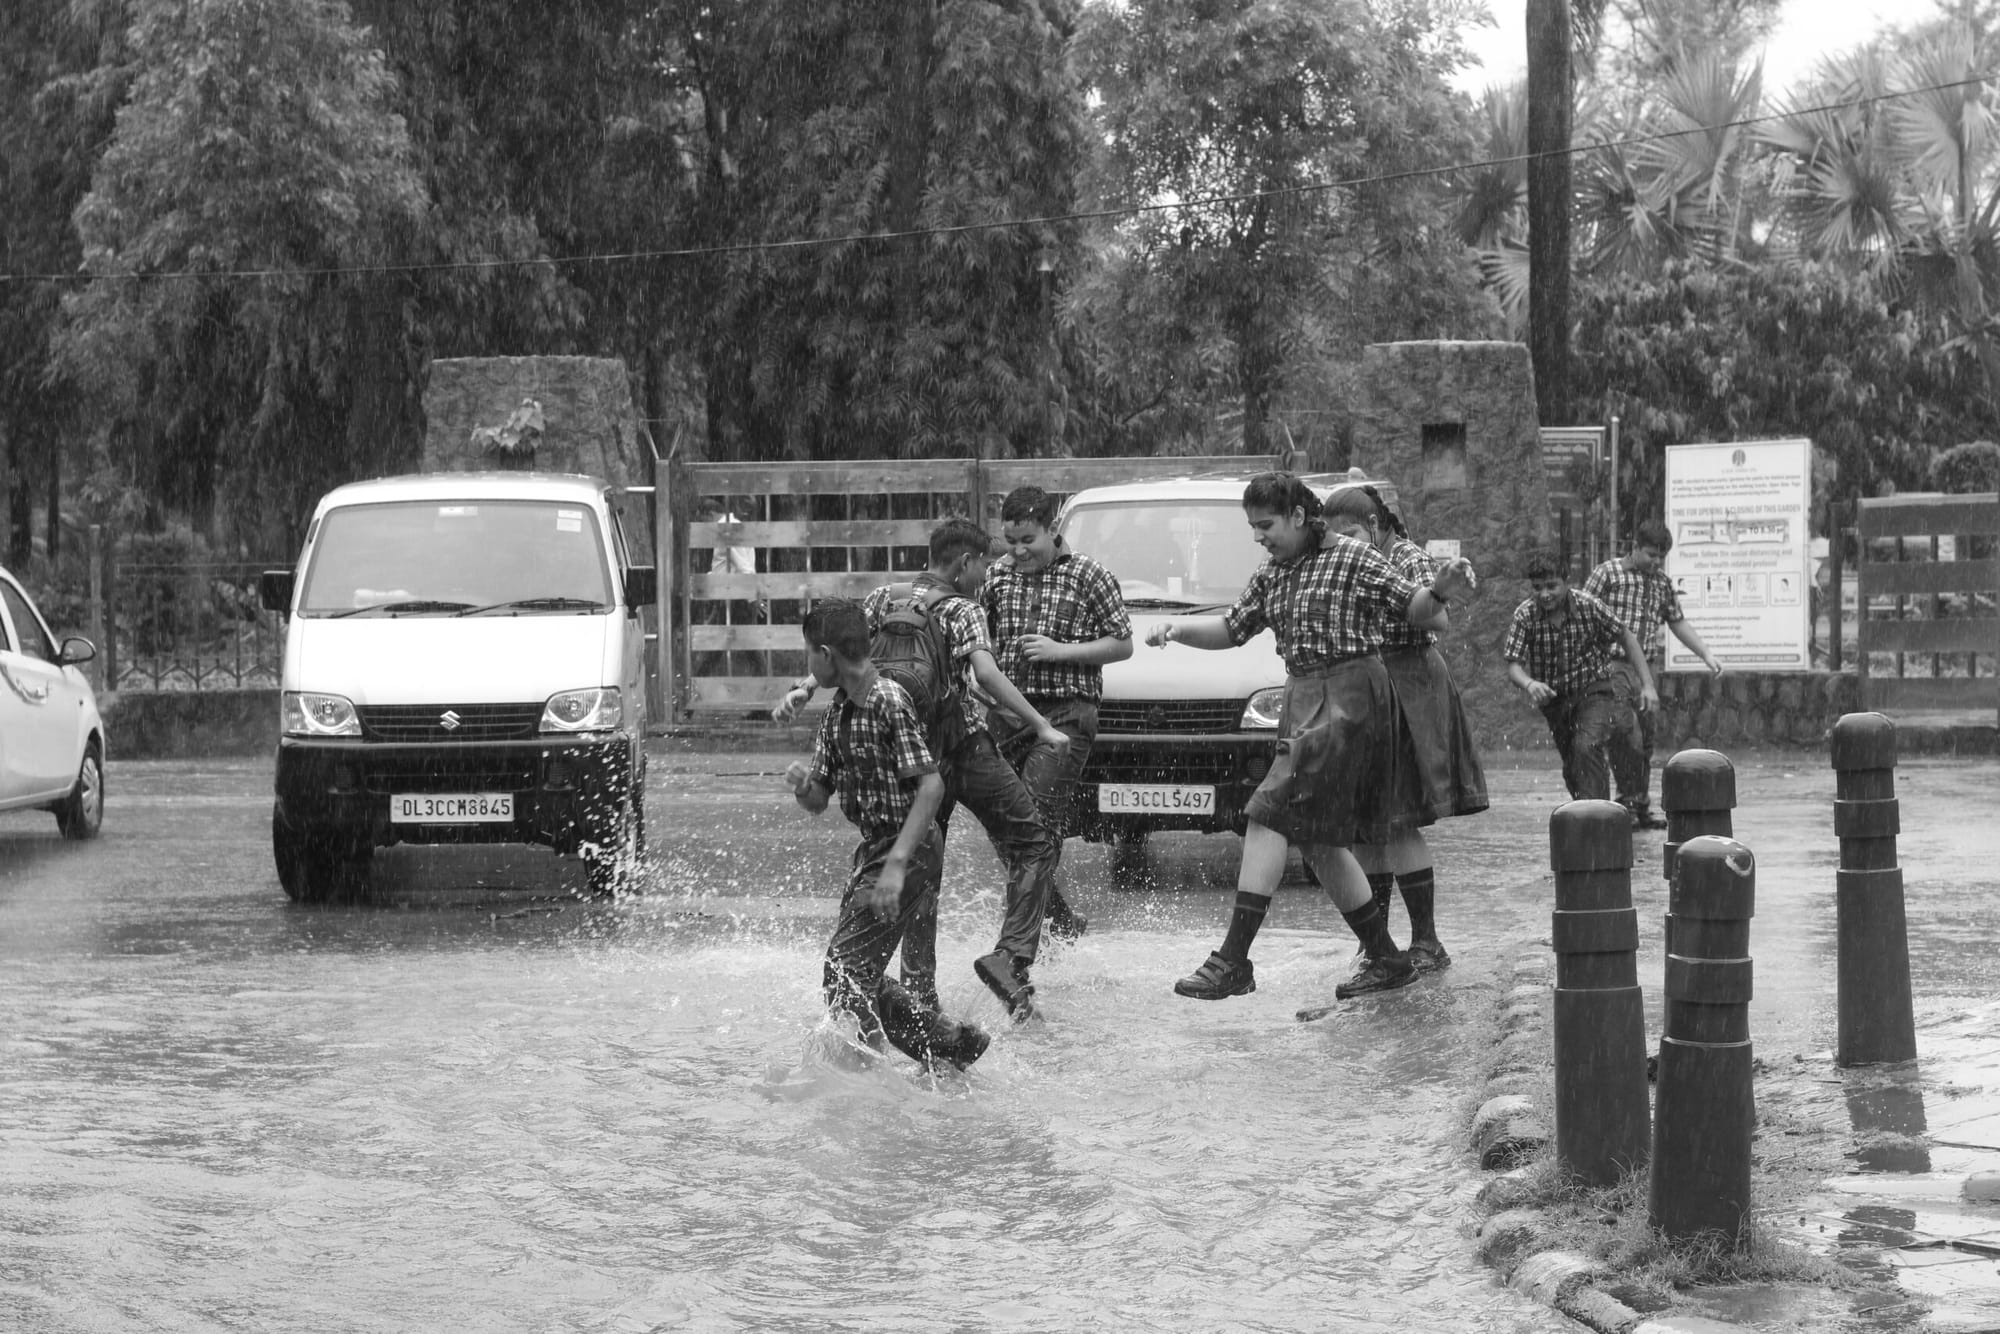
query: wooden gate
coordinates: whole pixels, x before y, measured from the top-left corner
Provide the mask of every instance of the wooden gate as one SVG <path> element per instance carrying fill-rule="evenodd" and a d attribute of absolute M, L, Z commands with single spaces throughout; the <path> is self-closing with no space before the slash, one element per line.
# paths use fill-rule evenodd
<path fill-rule="evenodd" d="M 1275 457 L 1228 456 L 980 460 L 871 460 L 813 463 L 664 461 L 658 471 L 662 616 L 656 660 L 672 724 L 702 716 L 762 716 L 805 669 L 799 626 L 813 600 L 830 596 L 860 597 L 897 572 L 914 572 L 927 564 L 929 531 L 952 512 L 978 516 L 997 534 L 999 503 L 1014 486 L 1032 483 L 1060 498 L 1088 487 L 1196 472 L 1304 467 L 1302 453 Z"/>
<path fill-rule="evenodd" d="M 2000 494 L 1976 495 L 1905 495 L 1860 501 L 1858 513 L 1858 653 L 1863 707 L 1890 714 L 1929 711 L 2000 713 Z"/>

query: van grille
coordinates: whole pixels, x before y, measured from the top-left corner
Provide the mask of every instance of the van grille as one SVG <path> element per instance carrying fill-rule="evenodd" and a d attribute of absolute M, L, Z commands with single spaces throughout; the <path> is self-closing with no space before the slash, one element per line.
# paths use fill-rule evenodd
<path fill-rule="evenodd" d="M 365 741 L 397 743 L 423 742 L 434 743 L 482 742 L 530 739 L 536 736 L 544 707 L 542 703 L 507 704 L 425 705 L 368 705 L 357 709 Z M 449 727 L 445 715 L 453 715 Z"/>
<path fill-rule="evenodd" d="M 1218 700 L 1100 701 L 1097 724 L 1099 733 L 1213 733 L 1238 731 L 1244 708 L 1243 699 Z"/>

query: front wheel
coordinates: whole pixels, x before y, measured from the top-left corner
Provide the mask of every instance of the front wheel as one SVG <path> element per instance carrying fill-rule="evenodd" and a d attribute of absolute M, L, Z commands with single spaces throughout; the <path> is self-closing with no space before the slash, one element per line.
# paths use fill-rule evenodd
<path fill-rule="evenodd" d="M 359 890 L 365 882 L 368 859 L 372 849 L 363 849 L 357 856 L 339 857 L 322 841 L 318 843 L 297 833 L 274 813 L 272 825 L 273 856 L 281 888 L 292 901 L 304 903 L 323 903 L 339 897 L 348 889 Z"/>
<path fill-rule="evenodd" d="M 97 837 L 102 828 L 104 793 L 103 770 L 99 743 L 93 739 L 88 744 L 79 766 L 78 776 L 70 793 L 55 805 L 54 810 L 62 838 L 72 840 L 85 840 Z"/>
<path fill-rule="evenodd" d="M 636 878 L 644 860 L 645 846 L 644 810 L 642 801 L 635 797 L 622 803 L 616 822 L 616 828 L 598 845 L 585 851 L 589 890 L 593 896 L 612 896 L 637 890 Z"/>

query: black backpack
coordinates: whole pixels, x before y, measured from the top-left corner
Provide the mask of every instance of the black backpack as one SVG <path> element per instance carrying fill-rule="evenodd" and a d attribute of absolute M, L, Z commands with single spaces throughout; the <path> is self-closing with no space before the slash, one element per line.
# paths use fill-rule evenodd
<path fill-rule="evenodd" d="M 934 759 L 941 762 L 965 736 L 960 672 L 953 661 L 946 633 L 933 614 L 938 603 L 957 595 L 946 589 L 917 590 L 912 583 L 890 585 L 890 603 L 871 640 L 870 657 L 879 671 L 897 683 L 911 699 Z"/>

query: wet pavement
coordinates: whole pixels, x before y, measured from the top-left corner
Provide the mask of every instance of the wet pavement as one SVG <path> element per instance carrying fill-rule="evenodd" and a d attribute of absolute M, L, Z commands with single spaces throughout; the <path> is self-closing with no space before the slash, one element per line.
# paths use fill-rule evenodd
<path fill-rule="evenodd" d="M 1548 926 L 1547 816 L 1562 797 L 1550 755 L 1493 762 L 1494 811 L 1437 828 L 1440 926 L 1457 964 L 1416 987 L 1294 1022 L 1347 972 L 1352 938 L 1295 869 L 1257 946 L 1258 992 L 1217 1005 L 1180 1001 L 1168 989 L 1215 945 L 1226 916 L 1238 845 L 1231 837 L 1161 836 L 1136 860 L 1072 841 L 1063 879 L 1092 930 L 1036 968 L 1048 1022 L 1012 1030 L 969 969 L 997 926 L 1001 870 L 970 827 L 952 843 L 940 953 L 947 1006 L 997 1033 L 991 1052 L 962 1080 L 841 1068 L 819 1011 L 818 962 L 852 839 L 837 815 L 805 817 L 779 782 L 782 754 L 692 754 L 660 748 L 649 779 L 649 892 L 617 903 L 578 902 L 576 869 L 541 853 L 422 849 L 380 855 L 369 903 L 303 910 L 283 899 L 269 865 L 266 762 L 114 765 L 103 841 L 64 845 L 47 816 L 0 816 L 0 1329 L 850 1329 L 1559 1330 L 1575 1326 L 1499 1283 L 1474 1257 L 1476 1165 L 1464 1141 L 1496 995 Z M 1992 1130 L 2000 1112 L 2000 762 L 1912 759 L 1898 771 L 1920 1058 L 1912 1067 L 1835 1068 L 1832 777 L 1822 754 L 1739 755 L 1737 834 L 1759 857 L 1753 1022 L 1761 1102 L 1849 1157 L 1804 1197 L 1757 1201 L 1761 1220 L 1854 1263 L 1866 1289 L 1839 1304 L 1845 1328 L 2000 1328 L 1991 1297 L 2000 1207 L 1957 1194 L 1972 1171 L 2000 1167 Z M 1651 1043 L 1659 1033 L 1659 835 L 1645 836 L 1634 875 Z M 1812 1328 L 1795 1293 L 1695 1293 L 1690 1309 L 1761 1329 Z"/>

